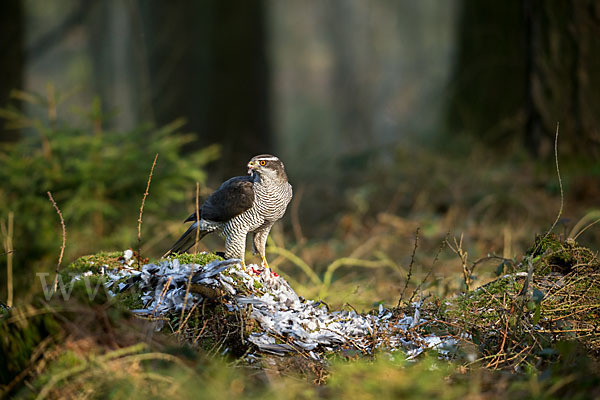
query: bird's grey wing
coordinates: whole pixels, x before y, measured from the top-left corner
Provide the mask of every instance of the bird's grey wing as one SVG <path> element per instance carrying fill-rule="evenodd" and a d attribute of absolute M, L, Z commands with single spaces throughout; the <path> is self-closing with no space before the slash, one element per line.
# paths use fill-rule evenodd
<path fill-rule="evenodd" d="M 253 180 L 252 176 L 242 176 L 232 178 L 223 183 L 219 188 L 206 199 L 200 210 L 202 219 L 217 222 L 225 222 L 251 208 L 254 202 Z M 195 220 L 196 217 L 194 212 L 193 216 L 189 216 Z"/>
<path fill-rule="evenodd" d="M 199 210 L 199 219 L 215 222 L 225 222 L 247 210 L 252 207 L 254 201 L 253 180 L 252 176 L 233 177 L 225 182 L 213 193 L 209 196 Z M 213 230 L 201 230 L 196 237 L 197 222 L 195 222 L 197 218 L 195 211 L 184 222 L 194 222 L 172 247 L 164 256 L 165 257 L 173 253 L 180 253 L 185 252 L 198 241 Z"/>
<path fill-rule="evenodd" d="M 196 217 L 196 212 L 193 212 L 184 222 L 191 222 L 205 218 L 204 219 L 216 222 L 224 222 L 240 214 L 248 209 L 252 206 L 254 199 L 254 193 L 252 189 L 253 183 L 253 176 L 240 176 L 229 179 L 225 182 L 212 194 L 206 200 L 199 210 L 199 218 Z"/>
<path fill-rule="evenodd" d="M 194 221 L 196 221 L 202 218 L 201 208 L 200 211 L 200 216 L 197 220 L 196 213 L 197 212 L 192 213 L 184 222 L 184 223 Z"/>
<path fill-rule="evenodd" d="M 211 231 L 201 230 L 196 234 L 196 229 L 197 225 L 195 221 L 178 240 L 173 245 L 163 256 L 164 258 L 173 253 L 182 253 L 186 252 L 198 241 L 199 241 Z"/>

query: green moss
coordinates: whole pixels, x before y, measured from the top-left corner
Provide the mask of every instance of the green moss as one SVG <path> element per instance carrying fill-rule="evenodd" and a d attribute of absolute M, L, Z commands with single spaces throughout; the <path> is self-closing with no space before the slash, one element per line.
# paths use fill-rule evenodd
<path fill-rule="evenodd" d="M 257 289 L 262 289 L 264 287 L 263 284 L 255 280 L 253 284 L 254 288 Z"/>
<path fill-rule="evenodd" d="M 535 272 L 539 274 L 547 274 L 551 272 L 569 273 L 576 266 L 583 266 L 598 270 L 599 264 L 596 254 L 588 248 L 582 247 L 573 239 L 569 239 L 562 241 L 553 234 L 548 235 L 538 235 L 535 240 L 534 245 L 527 250 L 526 256 L 530 257 L 535 264 Z"/>
<path fill-rule="evenodd" d="M 70 264 L 66 267 L 62 269 L 61 274 L 64 279 L 75 273 L 81 273 L 89 271 L 95 273 L 99 273 L 102 266 L 106 266 L 113 269 L 120 268 L 124 265 L 119 261 L 122 259 L 123 253 L 119 251 L 114 252 L 100 252 L 92 255 L 82 256 Z"/>
<path fill-rule="evenodd" d="M 172 260 L 177 259 L 183 264 L 194 264 L 205 265 L 213 261 L 219 261 L 223 260 L 223 258 L 213 253 L 208 253 L 204 252 L 202 253 L 193 254 L 191 253 L 186 253 L 178 254 L 176 253 L 168 256 L 167 259 Z"/>
<path fill-rule="evenodd" d="M 141 293 L 134 290 L 134 288 L 130 288 L 130 289 L 124 292 L 119 293 L 115 296 L 115 300 L 129 310 L 139 309 L 143 307 L 143 303 L 141 299 Z"/>
<path fill-rule="evenodd" d="M 486 285 L 471 292 L 466 293 L 458 297 L 454 304 L 458 305 L 458 310 L 462 313 L 469 312 L 475 309 L 485 308 L 493 311 L 483 311 L 471 316 L 474 318 L 484 318 L 487 316 L 493 316 L 497 315 L 498 303 L 491 298 L 495 297 L 500 301 L 503 295 L 517 292 L 522 288 L 522 283 L 510 277 L 506 278 L 500 278 Z M 452 312 L 451 308 L 448 312 Z"/>
<path fill-rule="evenodd" d="M 548 235 L 537 235 L 535 239 L 534 244 L 526 251 L 526 255 L 534 258 L 537 256 L 543 255 L 546 251 L 550 250 L 554 252 L 558 251 L 562 249 L 562 243 L 558 240 L 554 234 Z"/>

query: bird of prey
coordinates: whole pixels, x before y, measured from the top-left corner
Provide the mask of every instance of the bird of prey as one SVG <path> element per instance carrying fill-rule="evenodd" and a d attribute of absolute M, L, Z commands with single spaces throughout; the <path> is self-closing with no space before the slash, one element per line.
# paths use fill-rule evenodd
<path fill-rule="evenodd" d="M 225 237 L 225 258 L 239 258 L 245 267 L 244 260 L 247 233 L 253 232 L 253 253 L 260 255 L 263 265 L 269 267 L 264 254 L 268 235 L 273 224 L 283 216 L 292 197 L 292 187 L 288 182 L 283 163 L 276 156 L 265 154 L 253 157 L 248 164 L 248 176 L 233 177 L 225 182 L 213 193 L 209 196 L 198 210 L 199 216 L 195 212 L 184 221 L 193 223 L 186 232 L 182 235 L 165 255 L 185 252 L 208 233 L 219 232 Z"/>

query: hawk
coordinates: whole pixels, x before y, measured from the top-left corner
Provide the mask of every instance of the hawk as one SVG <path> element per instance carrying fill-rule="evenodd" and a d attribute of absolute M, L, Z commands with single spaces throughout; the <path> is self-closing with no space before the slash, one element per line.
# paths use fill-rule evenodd
<path fill-rule="evenodd" d="M 225 182 L 213 193 L 206 200 L 198 210 L 199 216 L 195 212 L 183 222 L 194 222 L 165 255 L 185 252 L 208 233 L 219 232 L 225 237 L 225 258 L 239 258 L 244 267 L 244 259 L 247 233 L 253 233 L 253 253 L 260 255 L 263 265 L 268 266 L 265 256 L 265 248 L 268 235 L 274 223 L 283 216 L 292 197 L 292 186 L 289 184 L 283 163 L 276 156 L 266 154 L 253 157 L 248 164 L 248 176 L 233 177 Z"/>

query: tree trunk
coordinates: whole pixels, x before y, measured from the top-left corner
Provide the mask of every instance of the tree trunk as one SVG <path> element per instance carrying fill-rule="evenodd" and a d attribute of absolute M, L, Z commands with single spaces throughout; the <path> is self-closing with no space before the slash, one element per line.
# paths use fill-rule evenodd
<path fill-rule="evenodd" d="M 535 154 L 545 156 L 552 153 L 554 135 L 557 123 L 560 123 L 560 145 L 561 153 L 582 154 L 600 156 L 600 45 L 600 7 L 597 1 L 579 0 L 568 2 L 546 2 L 539 0 L 525 0 L 525 19 L 528 35 L 528 48 L 530 53 L 528 57 L 528 113 L 526 142 L 530 150 Z"/>
<path fill-rule="evenodd" d="M 175 3 L 169 2 L 140 2 L 146 47 L 148 52 L 150 78 L 152 90 L 152 104 L 157 124 L 164 124 L 182 116 L 189 120 L 185 128 L 197 133 L 197 140 L 191 145 L 191 149 L 217 143 L 222 144 L 223 156 L 232 162 L 220 164 L 230 166 L 219 172 L 225 174 L 240 173 L 240 166 L 253 155 L 273 151 L 273 144 L 270 126 L 269 103 L 269 71 L 266 53 L 265 8 L 262 0 L 237 0 L 233 1 L 209 0 L 200 2 L 187 0 Z"/>
<path fill-rule="evenodd" d="M 145 121 L 150 119 L 147 115 L 142 116 L 140 111 L 141 105 L 148 93 L 140 90 L 143 71 L 135 70 L 136 52 L 132 43 L 136 8 L 126 6 L 132 3 L 116 0 L 101 0 L 87 5 L 88 11 L 86 22 L 89 34 L 89 43 L 93 72 L 93 84 L 94 92 L 101 98 L 103 112 L 110 113 L 117 111 L 111 118 L 103 122 L 104 128 L 123 130 L 131 129 L 139 124 L 140 117 Z"/>
<path fill-rule="evenodd" d="M 475 0 L 464 0 L 463 15 L 460 23 L 459 46 L 454 82 L 448 110 L 448 123 L 453 132 L 470 134 L 487 143 L 494 144 L 522 140 L 533 155 L 544 158 L 552 155 L 553 141 L 556 125 L 560 123 L 560 150 L 562 154 L 599 156 L 600 132 L 600 31 L 600 4 L 592 0 L 576 0 L 568 2 L 548 2 L 540 0 L 513 0 L 501 2 L 483 2 Z"/>
<path fill-rule="evenodd" d="M 525 51 L 524 28 L 521 3 L 517 0 L 495 1 L 463 0 L 462 14 L 459 20 L 456 68 L 451 85 L 448 119 L 449 125 L 452 132 L 471 135 L 487 143 L 499 144 L 514 135 L 523 133 L 523 106 L 526 96 Z"/>
<path fill-rule="evenodd" d="M 23 2 L 20 0 L 5 0 L 0 3 L 0 53 L 2 56 L 2 61 L 0 64 L 0 108 L 4 108 L 9 103 L 10 93 L 13 89 L 22 89 L 23 83 L 23 74 L 25 57 L 24 46 L 24 15 Z M 0 142 L 15 141 L 19 139 L 19 132 L 15 130 L 9 130 L 5 129 L 3 120 L 0 124 Z"/>

